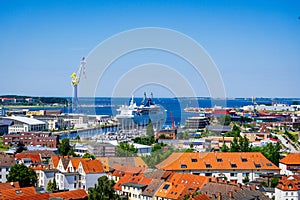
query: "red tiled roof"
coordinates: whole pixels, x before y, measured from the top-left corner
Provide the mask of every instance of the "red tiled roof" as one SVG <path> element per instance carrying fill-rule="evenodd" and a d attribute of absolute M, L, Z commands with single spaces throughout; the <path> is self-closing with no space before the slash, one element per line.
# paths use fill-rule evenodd
<path fill-rule="evenodd" d="M 113 176 L 118 176 L 119 172 L 123 172 L 125 174 L 140 174 L 144 172 L 146 168 L 142 167 L 128 166 L 123 166 L 119 164 L 116 164 L 111 167 L 114 169 L 115 169 L 116 173 L 113 173 Z"/>
<path fill-rule="evenodd" d="M 85 173 L 104 173 L 104 169 L 102 163 L 98 160 L 83 160 L 81 161 L 82 165 L 83 169 L 84 169 Z"/>
<path fill-rule="evenodd" d="M 21 199 L 24 200 L 40 200 L 49 199 L 49 194 L 37 194 L 35 188 L 33 187 L 27 187 L 23 188 L 16 188 L 4 190 L 0 190 L 0 195 L 1 193 L 0 199 L 11 200 Z"/>
<path fill-rule="evenodd" d="M 189 200 L 210 200 L 210 198 L 205 194 L 197 194 L 199 195 L 191 196 L 190 196 Z"/>
<path fill-rule="evenodd" d="M 59 197 L 64 199 L 65 200 L 78 200 L 83 199 L 88 197 L 88 196 L 87 192 L 83 189 L 78 189 L 80 190 L 75 190 L 64 192 L 52 193 L 50 194 L 50 198 Z"/>
<path fill-rule="evenodd" d="M 237 170 L 261 169 L 262 170 L 281 170 L 259 152 L 246 152 L 248 153 L 240 152 L 210 152 L 208 153 L 174 153 L 162 162 L 155 166 L 160 169 L 171 171 L 180 170 L 180 171 L 185 170 L 231 170 L 234 168 Z"/>
<path fill-rule="evenodd" d="M 6 190 L 11 189 L 20 188 L 19 183 L 17 182 L 9 182 L 5 183 L 0 183 L 0 190 Z"/>
<path fill-rule="evenodd" d="M 289 154 L 278 162 L 289 165 L 300 165 L 300 153 L 291 153 Z"/>
<path fill-rule="evenodd" d="M 287 176 L 289 177 L 283 176 L 279 182 L 278 186 L 277 184 L 277 189 L 283 190 L 286 191 L 300 191 L 300 175 L 295 175 L 291 176 Z"/>
<path fill-rule="evenodd" d="M 32 159 L 30 160 L 34 163 L 38 163 L 42 161 L 41 158 L 40 154 L 21 154 L 19 153 L 15 155 L 16 160 L 20 160 L 25 158 Z"/>
<path fill-rule="evenodd" d="M 182 199 L 188 194 L 195 192 L 200 188 L 202 188 L 204 184 L 208 183 L 209 179 L 208 177 L 190 174 L 184 174 L 174 173 L 173 175 L 169 177 L 167 181 L 163 183 L 157 191 L 155 195 L 156 196 L 162 197 L 170 199 Z"/>
<path fill-rule="evenodd" d="M 55 155 L 51 157 L 51 160 L 53 164 L 54 169 L 55 168 L 57 168 L 60 158 L 60 156 Z"/>

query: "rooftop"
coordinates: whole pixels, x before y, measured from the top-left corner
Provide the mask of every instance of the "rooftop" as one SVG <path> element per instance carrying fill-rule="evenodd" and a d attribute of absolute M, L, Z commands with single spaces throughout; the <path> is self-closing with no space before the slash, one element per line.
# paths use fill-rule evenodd
<path fill-rule="evenodd" d="M 8 119 L 18 121 L 26 124 L 33 125 L 46 124 L 45 122 L 35 119 L 26 117 L 16 116 L 13 116 L 9 117 L 5 117 L 5 119 Z"/>
<path fill-rule="evenodd" d="M 253 170 L 251 169 L 260 170 L 277 170 L 277 171 L 281 170 L 259 152 L 246 152 L 248 153 L 240 152 L 211 152 L 207 153 L 202 152 L 200 153 L 173 153 L 166 159 L 162 162 L 155 166 L 159 169 L 167 170 L 172 171 L 181 170 L 179 171 L 186 170 L 234 170 L 232 169 L 241 170 Z"/>

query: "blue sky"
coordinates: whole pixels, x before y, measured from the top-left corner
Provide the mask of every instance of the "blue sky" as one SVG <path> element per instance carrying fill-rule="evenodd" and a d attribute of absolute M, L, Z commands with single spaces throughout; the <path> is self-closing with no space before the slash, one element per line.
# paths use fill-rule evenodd
<path fill-rule="evenodd" d="M 115 34 L 134 28 L 149 27 L 159 27 L 172 29 L 187 35 L 197 41 L 209 54 L 217 66 L 222 76 L 228 97 L 300 97 L 299 83 L 300 61 L 300 2 L 287 0 L 277 1 L 263 1 L 259 0 L 231 1 L 198 0 L 192 1 L 107 1 L 77 0 L 71 1 L 61 0 L 28 0 L 24 1 L 0 0 L 0 53 L 1 63 L 0 94 L 12 94 L 42 96 L 71 96 L 70 74 L 76 70 L 82 56 L 87 56 L 91 50 L 101 42 Z M 140 63 L 153 61 L 146 58 L 148 54 L 158 62 L 161 58 L 163 63 L 167 63 L 180 71 L 173 57 L 165 54 L 153 56 L 153 52 L 145 52 L 135 55 L 130 55 L 122 60 L 118 61 L 119 65 L 128 65 L 134 60 L 139 59 Z M 186 78 L 198 86 L 197 96 L 209 96 L 204 82 L 186 73 Z M 163 89 L 155 88 L 158 97 L 172 95 Z M 100 91 L 99 96 L 108 92 Z"/>

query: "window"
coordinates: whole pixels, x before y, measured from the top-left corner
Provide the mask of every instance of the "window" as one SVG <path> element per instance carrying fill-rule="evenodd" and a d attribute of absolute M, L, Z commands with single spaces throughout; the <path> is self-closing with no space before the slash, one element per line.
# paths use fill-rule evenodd
<path fill-rule="evenodd" d="M 237 177 L 237 173 L 230 173 L 230 176 L 233 177 Z"/>
<path fill-rule="evenodd" d="M 182 163 L 181 168 L 187 168 L 187 165 L 183 164 Z"/>
<path fill-rule="evenodd" d="M 247 158 L 242 158 L 242 162 L 247 162 L 248 161 Z"/>
<path fill-rule="evenodd" d="M 206 164 L 206 168 L 212 168 L 211 164 Z"/>
<path fill-rule="evenodd" d="M 75 190 L 77 185 L 75 182 L 74 185 Z"/>
<path fill-rule="evenodd" d="M 166 190 L 168 189 L 170 185 L 168 184 L 167 184 L 162 188 Z"/>
<path fill-rule="evenodd" d="M 217 158 L 217 162 L 222 162 L 222 158 Z"/>
<path fill-rule="evenodd" d="M 235 163 L 231 163 L 231 168 L 237 168 L 237 165 Z"/>
<path fill-rule="evenodd" d="M 272 166 L 272 164 L 270 163 L 266 163 L 266 166 Z"/>
<path fill-rule="evenodd" d="M 212 176 L 212 173 L 205 173 L 205 176 Z"/>
<path fill-rule="evenodd" d="M 192 159 L 192 162 L 197 162 L 197 159 Z"/>
<path fill-rule="evenodd" d="M 257 168 L 261 168 L 261 165 L 256 163 L 255 164 L 256 169 Z"/>

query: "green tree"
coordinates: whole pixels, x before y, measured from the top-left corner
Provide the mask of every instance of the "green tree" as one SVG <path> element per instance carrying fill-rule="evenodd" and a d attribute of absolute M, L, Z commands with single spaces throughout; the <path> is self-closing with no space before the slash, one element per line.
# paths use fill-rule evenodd
<path fill-rule="evenodd" d="M 146 128 L 146 135 L 149 136 L 154 136 L 154 130 L 152 122 L 150 118 L 149 118 L 147 127 Z"/>
<path fill-rule="evenodd" d="M 247 174 L 246 176 L 243 180 L 244 185 L 245 184 L 249 182 L 249 178 Z"/>
<path fill-rule="evenodd" d="M 59 153 L 64 156 L 70 155 L 74 155 L 74 151 L 70 144 L 70 142 L 68 138 L 64 138 L 59 145 L 58 150 Z"/>
<path fill-rule="evenodd" d="M 278 184 L 280 179 L 278 177 L 275 177 L 271 178 L 271 187 L 273 188 L 277 187 Z"/>
<path fill-rule="evenodd" d="M 89 158 L 93 160 L 95 160 L 96 159 L 94 155 L 87 152 L 87 153 L 84 154 L 82 158 Z"/>
<path fill-rule="evenodd" d="M 107 176 L 103 176 L 99 178 L 98 179 L 98 184 L 93 188 L 89 188 L 88 191 L 89 194 L 88 199 L 91 200 L 111 200 L 111 199 L 115 200 L 119 200 L 121 199 L 119 195 L 115 193 L 113 187 L 115 184 L 116 183 L 112 180 L 109 180 Z"/>
<path fill-rule="evenodd" d="M 238 143 L 238 138 L 236 135 L 231 143 L 229 152 L 230 151 L 231 152 L 239 152 L 240 150 L 239 141 Z"/>
<path fill-rule="evenodd" d="M 243 137 L 239 137 L 239 141 L 240 151 L 243 152 L 250 152 L 251 150 L 249 139 L 245 136 Z"/>
<path fill-rule="evenodd" d="M 219 122 L 219 124 L 227 126 L 230 125 L 231 121 L 231 119 L 230 115 L 221 115 L 218 120 Z"/>
<path fill-rule="evenodd" d="M 10 170 L 7 179 L 8 182 L 13 182 L 18 181 L 20 186 L 20 187 L 24 187 L 35 186 L 37 181 L 37 177 L 36 172 L 32 169 L 27 167 L 23 164 L 15 164 Z"/>
<path fill-rule="evenodd" d="M 125 142 L 120 142 L 118 146 L 116 148 L 116 152 L 117 156 L 123 157 L 124 156 L 136 156 L 137 151 L 136 147 L 135 149 L 132 143 L 131 145 Z"/>
<path fill-rule="evenodd" d="M 53 180 L 53 183 L 50 179 L 49 181 L 46 188 L 47 191 L 53 191 L 57 190 L 57 187 L 55 177 Z"/>
<path fill-rule="evenodd" d="M 221 152 L 229 152 L 230 149 L 229 148 L 224 142 L 221 148 Z"/>

